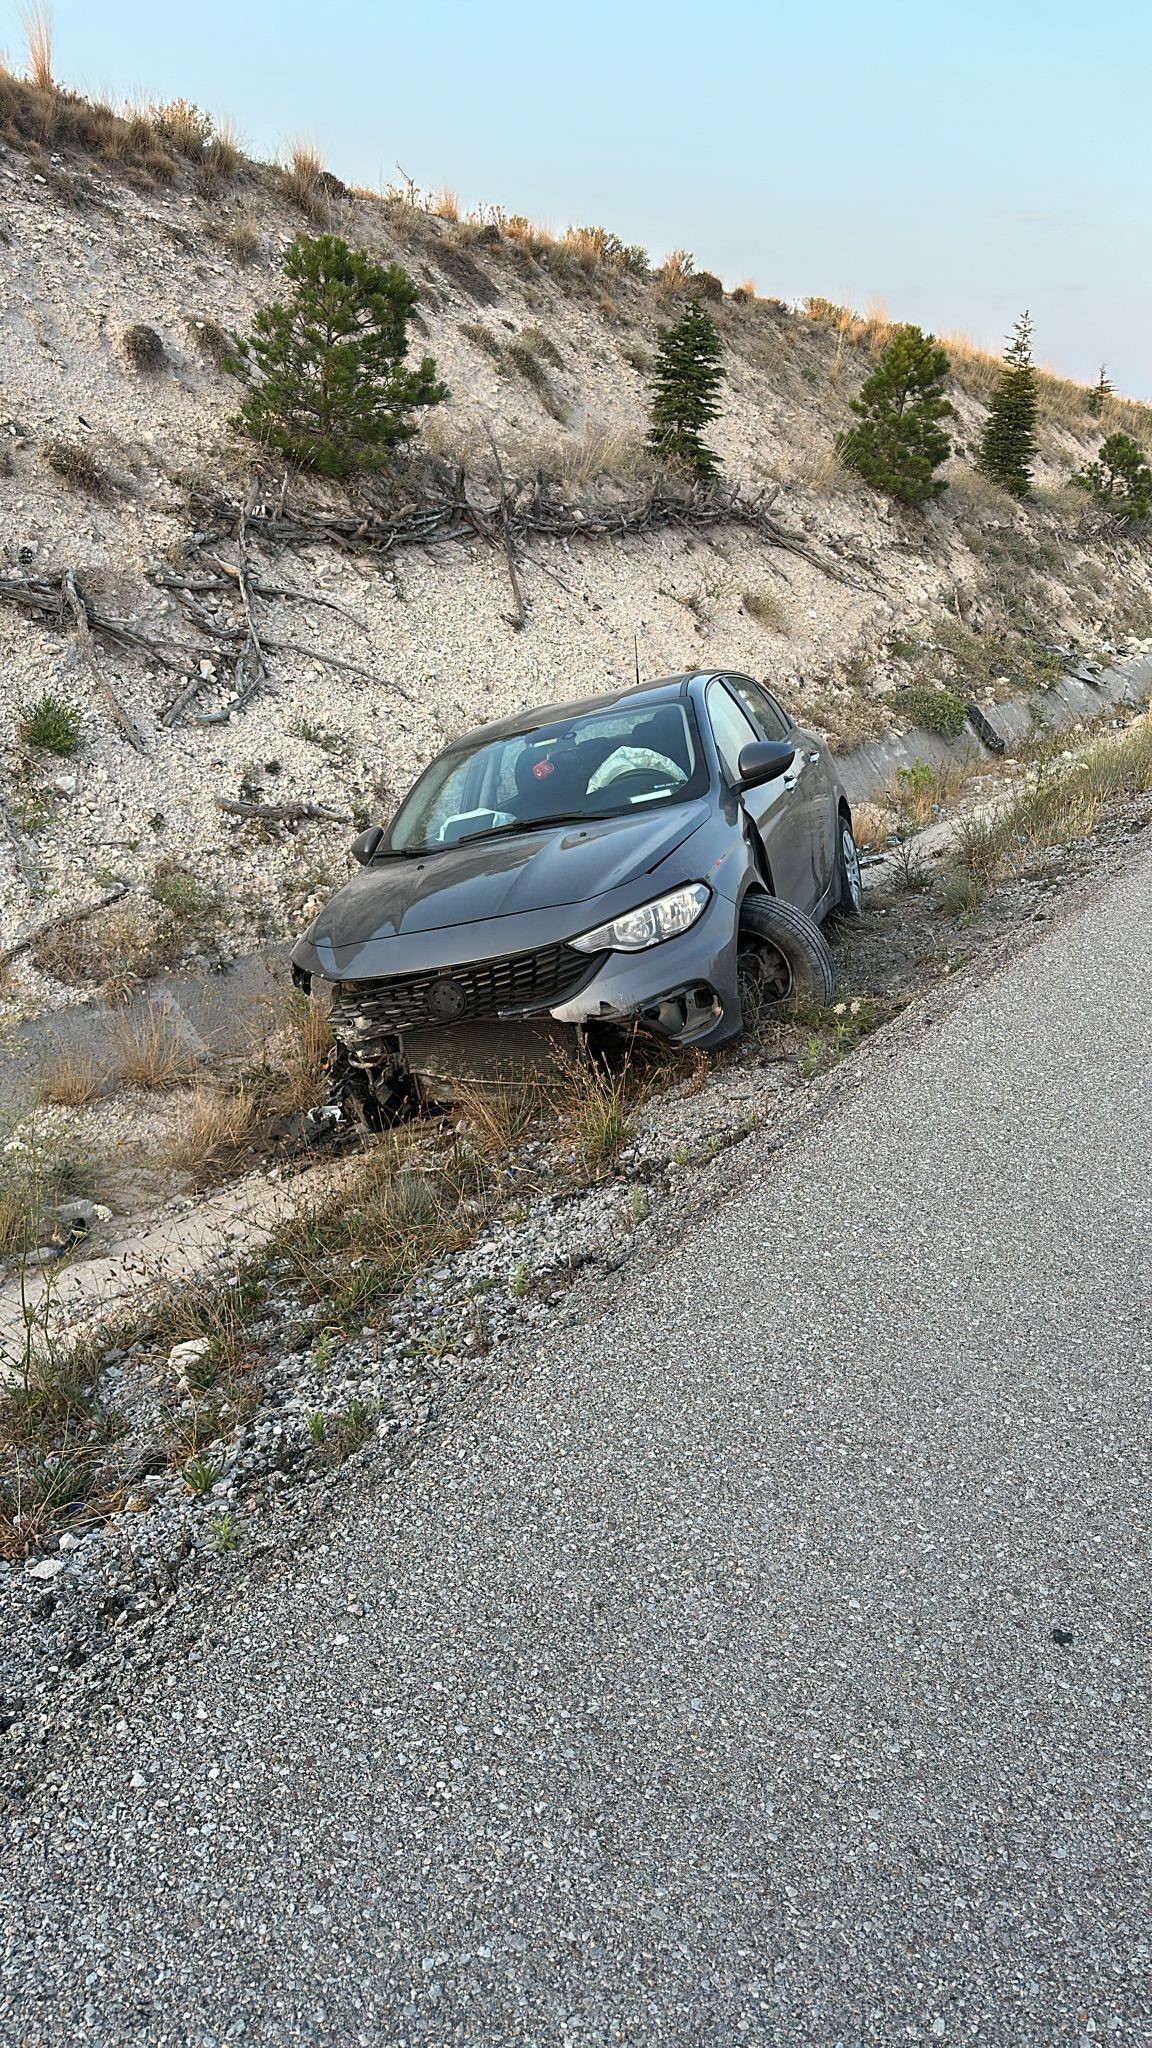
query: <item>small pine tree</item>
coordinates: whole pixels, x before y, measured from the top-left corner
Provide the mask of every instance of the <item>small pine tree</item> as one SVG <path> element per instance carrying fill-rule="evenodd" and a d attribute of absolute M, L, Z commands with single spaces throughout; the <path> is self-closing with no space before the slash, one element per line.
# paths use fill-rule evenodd
<path fill-rule="evenodd" d="M 1031 466 L 1037 452 L 1037 428 L 1038 405 L 1036 373 L 1031 354 L 1032 321 L 1026 310 L 1018 321 L 1004 354 L 1004 367 L 997 384 L 983 432 L 977 467 L 995 483 L 1018 498 L 1026 498 L 1031 487 Z"/>
<path fill-rule="evenodd" d="M 290 301 L 260 308 L 243 351 L 259 373 L 237 416 L 239 426 L 296 462 L 334 478 L 381 467 L 416 431 L 415 411 L 439 402 L 447 395 L 429 356 L 413 369 L 406 366 L 407 322 L 419 292 L 400 265 L 383 266 L 337 237 L 301 235 L 287 249 L 282 267 L 294 290 Z"/>
<path fill-rule="evenodd" d="M 842 460 L 871 486 L 916 507 L 942 494 L 948 485 L 933 473 L 950 454 L 950 441 L 938 422 L 956 414 L 944 391 L 950 363 L 945 351 L 913 324 L 898 327 L 893 338 L 851 405 L 861 423 L 841 437 L 837 447 Z"/>
<path fill-rule="evenodd" d="M 1101 366 L 1097 383 L 1089 392 L 1086 403 L 1088 412 L 1092 417 L 1101 418 L 1106 399 L 1113 394 L 1113 387 L 1108 377 L 1105 364 Z"/>
<path fill-rule="evenodd" d="M 1152 470 L 1140 445 L 1129 435 L 1118 431 L 1104 441 L 1095 460 L 1082 472 L 1075 475 L 1071 481 L 1089 492 L 1100 503 L 1108 506 L 1125 520 L 1142 521 L 1152 512 Z"/>
<path fill-rule="evenodd" d="M 718 394 L 725 372 L 721 362 L 721 343 L 715 324 L 699 299 L 693 297 L 678 322 L 662 332 L 651 375 L 652 395 L 648 447 L 660 457 L 681 462 L 699 479 L 706 481 L 716 475 L 720 466 L 718 456 L 702 441 L 702 431 L 720 412 Z"/>

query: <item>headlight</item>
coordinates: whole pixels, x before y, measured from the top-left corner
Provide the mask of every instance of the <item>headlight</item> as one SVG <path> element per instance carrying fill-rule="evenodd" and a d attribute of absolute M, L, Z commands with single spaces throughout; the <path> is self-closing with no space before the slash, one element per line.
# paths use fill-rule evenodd
<path fill-rule="evenodd" d="M 697 921 L 709 901 L 710 891 L 701 883 L 693 883 L 623 915 L 569 942 L 575 949 L 592 953 L 608 950 L 636 951 L 644 949 L 686 931 Z"/>

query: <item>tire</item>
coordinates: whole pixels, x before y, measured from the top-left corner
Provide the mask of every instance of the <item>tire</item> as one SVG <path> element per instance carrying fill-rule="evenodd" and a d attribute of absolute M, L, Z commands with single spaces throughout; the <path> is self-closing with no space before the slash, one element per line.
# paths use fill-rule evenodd
<path fill-rule="evenodd" d="M 802 1001 L 823 1008 L 830 1004 L 836 984 L 832 955 L 821 930 L 807 915 L 787 901 L 757 891 L 747 895 L 741 908 L 738 938 L 738 972 L 744 1029 L 754 1028 L 760 1012 L 787 1001 Z"/>
<path fill-rule="evenodd" d="M 838 894 L 834 914 L 845 919 L 857 919 L 863 914 L 863 901 L 859 853 L 856 847 L 851 821 L 847 813 L 841 811 L 837 823 L 837 864 Z"/>

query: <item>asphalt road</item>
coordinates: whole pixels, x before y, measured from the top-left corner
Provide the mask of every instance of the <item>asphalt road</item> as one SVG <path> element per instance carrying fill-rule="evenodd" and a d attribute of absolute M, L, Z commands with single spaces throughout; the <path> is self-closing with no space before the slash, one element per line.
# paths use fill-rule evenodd
<path fill-rule="evenodd" d="M 0 1872 L 7 1945 L 0 1985 L 0 2041 L 9 2044 L 521 2044 L 702 2044 L 1145 2043 L 1152 2040 L 1148 1555 L 1152 1111 L 1152 863 L 1146 858 L 921 1037 L 861 1059 L 862 1084 L 783 1156 L 742 1147 L 748 1184 L 672 1258 L 618 1278 L 616 1295 L 403 1483 L 385 1488 L 291 1574 L 274 1577 L 197 1661 L 124 1705 L 122 1725 L 74 1765 L 53 1799 L 8 1825 Z"/>

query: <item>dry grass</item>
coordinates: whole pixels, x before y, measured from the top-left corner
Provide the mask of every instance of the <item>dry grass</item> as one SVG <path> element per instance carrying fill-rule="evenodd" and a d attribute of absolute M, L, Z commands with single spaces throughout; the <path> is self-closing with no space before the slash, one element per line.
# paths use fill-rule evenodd
<path fill-rule="evenodd" d="M 1029 867 L 1050 849 L 1081 841 L 1094 830 L 1109 805 L 1152 791 L 1152 719 L 1145 713 L 1121 738 L 1100 740 L 1073 760 L 1044 763 L 1028 786 L 995 813 L 962 821 L 952 868 L 952 887 L 965 907 L 974 907 L 988 887 Z"/>
<path fill-rule="evenodd" d="M 112 488 L 110 477 L 96 457 L 88 443 L 59 437 L 45 442 L 39 451 L 42 461 L 57 477 L 71 488 L 99 498 L 110 496 Z"/>
<path fill-rule="evenodd" d="M 40 91 L 47 94 L 54 90 L 53 64 L 53 29 L 51 9 L 37 0 L 25 0 L 17 9 L 25 40 L 28 79 Z"/>
<path fill-rule="evenodd" d="M 657 290 L 660 297 L 669 298 L 683 291 L 687 286 L 694 272 L 694 257 L 686 250 L 674 250 L 665 258 L 656 273 Z"/>
<path fill-rule="evenodd" d="M 642 1094 L 629 1074 L 605 1074 L 580 1068 L 573 1071 L 566 1093 L 556 1104 L 556 1111 L 566 1131 L 574 1166 L 584 1175 L 593 1179 L 609 1168 L 633 1135 L 634 1121 L 629 1109 L 637 1106 Z"/>
<path fill-rule="evenodd" d="M 107 1077 L 101 1067 L 89 1056 L 74 1051 L 62 1053 L 42 1071 L 38 1082 L 37 1099 L 43 1105 L 83 1108 L 99 1098 L 104 1091 Z"/>
<path fill-rule="evenodd" d="M 234 183 L 243 168 L 244 158 L 234 133 L 230 127 L 221 127 L 208 143 L 196 167 L 193 182 L 197 195 L 203 198 L 214 198 Z"/>
<path fill-rule="evenodd" d="M 500 1158 L 520 1145 L 543 1111 L 544 1093 L 538 1085 L 526 1084 L 519 1087 L 485 1088 L 473 1085 L 460 1085 L 455 1090 L 454 1119 L 471 1141 L 485 1156 Z"/>
<path fill-rule="evenodd" d="M 853 807 L 852 816 L 853 832 L 858 849 L 863 853 L 881 853 L 886 850 L 897 822 L 896 810 L 884 807 L 881 803 L 869 804 L 859 804 Z"/>
<path fill-rule="evenodd" d="M 199 355 L 207 362 L 220 371 L 230 371 L 239 359 L 235 338 L 212 318 L 189 318 L 187 325 L 189 336 Z"/>
<path fill-rule="evenodd" d="M 80 922 L 60 926 L 37 943 L 31 956 L 40 970 L 67 985 L 102 984 L 111 997 L 121 996 L 163 964 L 156 921 L 147 923 L 135 912 L 112 909 Z"/>
<path fill-rule="evenodd" d="M 289 144 L 289 160 L 280 167 L 280 181 L 285 197 L 314 223 L 328 225 L 331 211 L 323 162 L 315 146 L 302 140 Z"/>
<path fill-rule="evenodd" d="M 197 1079 L 179 1106 L 175 1127 L 162 1152 L 166 1163 L 190 1175 L 200 1185 L 252 1134 L 260 1108 L 254 1094 L 243 1085 L 231 1092 L 202 1077 Z"/>
<path fill-rule="evenodd" d="M 834 444 L 825 443 L 791 451 L 780 463 L 780 475 L 784 481 L 801 486 L 819 495 L 832 495 L 848 489 L 856 481 L 841 460 Z"/>
<path fill-rule="evenodd" d="M 255 1077 L 265 1109 L 287 1113 L 302 1113 L 314 1105 L 323 1093 L 325 1061 L 333 1045 L 328 1005 L 319 996 L 307 997 L 293 990 L 287 1004 L 277 1003 L 275 1020 L 262 1025 L 259 1034 L 259 1065 Z"/>
<path fill-rule="evenodd" d="M 453 189 L 445 188 L 431 197 L 428 210 L 439 219 L 452 223 L 458 223 L 461 217 L 458 195 Z"/>
<path fill-rule="evenodd" d="M 858 691 L 846 687 L 837 693 L 801 695 L 794 705 L 796 717 L 803 726 L 823 734 L 833 747 L 848 752 L 891 730 L 891 711 L 883 701 L 864 696 Z"/>
<path fill-rule="evenodd" d="M 505 457 L 521 475 L 541 470 L 567 488 L 582 488 L 607 478 L 632 481 L 653 476 L 660 467 L 639 435 L 592 425 L 579 434 L 564 437 L 516 438 L 510 442 Z"/>
<path fill-rule="evenodd" d="M 777 592 L 769 586 L 761 585 L 743 592 L 741 600 L 744 611 L 759 623 L 782 636 L 789 632 L 789 619 L 787 609 Z"/>
<path fill-rule="evenodd" d="M 244 211 L 229 220 L 210 223 L 209 231 L 222 248 L 240 265 L 245 266 L 259 255 L 261 244 L 259 229 L 255 215 Z"/>
<path fill-rule="evenodd" d="M 506 359 L 535 390 L 546 410 L 559 423 L 564 423 L 568 416 L 568 407 L 554 389 L 544 365 L 546 348 L 548 361 L 556 362 L 560 360 L 559 353 L 551 342 L 537 330 L 526 330 L 508 342 L 505 352 Z"/>
<path fill-rule="evenodd" d="M 116 1077 L 129 1085 L 156 1092 L 170 1091 L 187 1083 L 196 1073 L 196 1062 L 170 1012 L 162 1005 L 151 1005 L 142 1016 L 126 1018 L 115 1035 Z"/>

